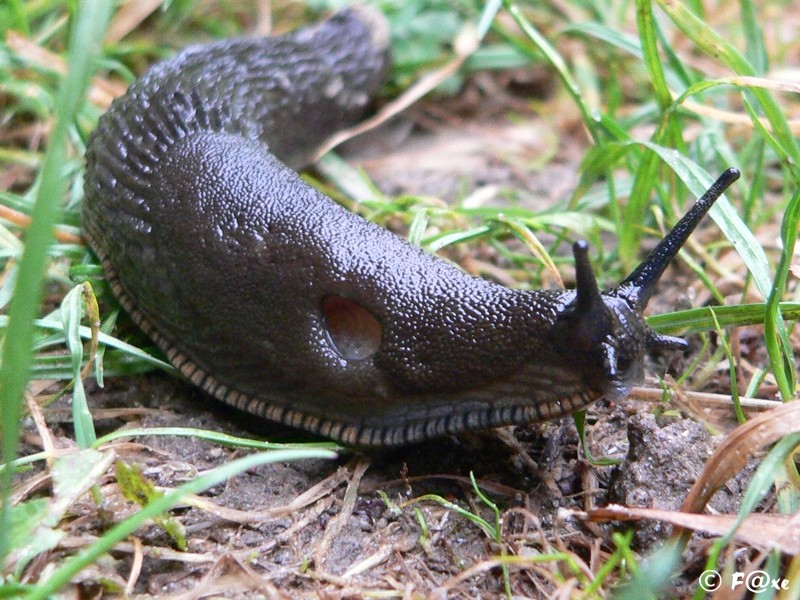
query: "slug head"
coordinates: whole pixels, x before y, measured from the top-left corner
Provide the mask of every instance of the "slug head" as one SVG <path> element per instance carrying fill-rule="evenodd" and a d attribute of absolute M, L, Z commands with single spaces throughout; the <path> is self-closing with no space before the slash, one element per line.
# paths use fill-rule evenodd
<path fill-rule="evenodd" d="M 643 313 L 660 277 L 686 240 L 717 199 L 739 176 L 738 170 L 731 168 L 724 172 L 641 264 L 616 288 L 600 293 L 588 256 L 588 244 L 580 239 L 573 246 L 576 268 L 576 290 L 574 299 L 563 313 L 555 329 L 554 343 L 559 354 L 569 360 L 585 373 L 589 382 L 607 398 L 616 399 L 624 397 L 634 384 L 642 380 L 645 355 L 650 352 L 685 349 L 688 345 L 683 339 L 659 334 L 647 326 Z"/>

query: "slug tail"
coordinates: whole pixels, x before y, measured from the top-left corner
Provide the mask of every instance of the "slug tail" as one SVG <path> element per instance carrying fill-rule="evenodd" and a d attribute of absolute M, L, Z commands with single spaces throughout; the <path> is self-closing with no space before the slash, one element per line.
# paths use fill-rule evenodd
<path fill-rule="evenodd" d="M 695 228 L 726 189 L 740 177 L 740 171 L 735 168 L 728 168 L 684 216 L 639 266 L 618 286 L 616 295 L 625 299 L 640 312 L 644 310 L 650 299 L 660 278 L 671 260 L 675 257 Z M 676 337 L 658 341 L 657 345 L 664 347 L 675 347 Z"/>

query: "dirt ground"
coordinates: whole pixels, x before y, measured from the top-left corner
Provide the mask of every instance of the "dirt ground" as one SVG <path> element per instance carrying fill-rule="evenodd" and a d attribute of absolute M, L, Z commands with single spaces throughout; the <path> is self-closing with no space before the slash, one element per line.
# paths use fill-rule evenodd
<path fill-rule="evenodd" d="M 492 512 L 474 493 L 468 476 L 473 473 L 482 491 L 506 512 L 502 541 L 517 556 L 567 550 L 590 564 L 611 541 L 611 534 L 627 527 L 589 525 L 562 515 L 562 509 L 581 510 L 610 503 L 678 509 L 716 444 L 703 425 L 689 418 L 657 419 L 645 403 L 600 404 L 590 412 L 590 442 L 593 455 L 620 459 L 618 466 L 592 467 L 579 451 L 577 433 L 571 418 L 545 424 L 436 440 L 402 448 L 360 454 L 344 452 L 337 461 L 316 460 L 268 465 L 252 470 L 208 491 L 203 497 L 225 510 L 218 515 L 207 506 L 182 508 L 174 512 L 188 534 L 187 552 L 169 552 L 173 541 L 155 524 L 137 534 L 146 551 L 135 593 L 186 598 L 222 595 L 228 597 L 272 596 L 291 597 L 364 597 L 366 590 L 396 590 L 400 597 L 426 596 L 455 598 L 502 597 L 502 571 L 492 560 L 501 549 L 478 525 L 428 499 L 404 507 L 403 503 L 426 494 L 437 494 L 493 522 Z M 93 392 L 101 432 L 126 424 L 147 427 L 193 427 L 276 441 L 308 440 L 304 435 L 267 423 L 254 423 L 252 418 L 221 405 L 184 383 L 156 374 L 115 383 L 108 390 Z M 192 438 L 149 436 L 118 450 L 121 459 L 142 466 L 144 475 L 159 486 L 173 487 L 206 470 L 232 460 L 242 452 Z M 517 597 L 550 597 L 564 586 L 552 580 L 552 569 L 512 571 L 512 588 Z M 671 528 L 658 522 L 640 522 L 635 528 L 634 547 L 644 552 L 666 538 Z M 686 580 L 677 582 L 674 591 L 683 595 L 703 568 L 702 537 L 687 552 Z M 735 513 L 744 485 L 740 479 L 716 495 L 711 507 L 722 513 Z M 127 546 L 113 553 L 119 585 L 132 569 L 133 549 Z M 104 509 L 120 517 L 125 500 L 114 494 L 104 498 Z M 104 409 L 139 408 L 124 419 L 102 419 Z M 93 532 L 102 524 L 90 519 L 74 535 Z M 306 504 L 296 502 L 312 491 Z"/>

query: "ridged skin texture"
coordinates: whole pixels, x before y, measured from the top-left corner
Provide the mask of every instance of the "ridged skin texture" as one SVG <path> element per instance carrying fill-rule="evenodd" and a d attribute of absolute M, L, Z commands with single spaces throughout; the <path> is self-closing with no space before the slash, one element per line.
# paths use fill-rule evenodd
<path fill-rule="evenodd" d="M 611 309 L 602 324 L 575 339 L 574 292 L 520 292 L 473 277 L 352 214 L 301 181 L 294 171 L 326 136 L 357 119 L 380 83 L 387 59 L 384 26 L 363 12 L 350 9 L 317 26 L 278 38 L 234 40 L 190 49 L 148 71 L 103 117 L 89 144 L 83 228 L 122 304 L 184 374 L 214 395 L 242 409 L 353 444 L 369 445 L 400 444 L 463 430 L 552 418 L 584 406 L 603 395 L 622 396 L 641 374 L 644 322 L 622 299 L 603 297 Z M 379 350 L 361 360 L 346 360 L 331 341 L 321 306 L 330 295 L 353 299 L 380 322 Z M 609 375 L 608 347 L 612 346 L 626 369 Z"/>

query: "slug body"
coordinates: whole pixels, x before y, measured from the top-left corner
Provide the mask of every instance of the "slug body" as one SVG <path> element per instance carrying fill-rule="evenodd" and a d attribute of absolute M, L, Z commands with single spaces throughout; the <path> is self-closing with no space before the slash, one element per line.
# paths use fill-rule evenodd
<path fill-rule="evenodd" d="M 644 353 L 653 347 L 681 348 L 683 340 L 660 336 L 648 328 L 640 314 L 667 263 L 735 173 L 701 200 L 640 267 L 616 289 L 600 294 L 589 264 L 586 243 L 575 243 L 578 291 L 515 291 L 471 276 L 351 213 L 303 182 L 292 169 L 304 165 L 322 140 L 357 119 L 380 84 L 387 60 L 388 32 L 380 18 L 367 9 L 349 9 L 314 27 L 276 38 L 240 39 L 191 48 L 148 71 L 102 118 L 89 143 L 83 223 L 86 238 L 103 263 L 107 277 L 125 309 L 188 379 L 223 401 L 254 414 L 355 445 L 396 445 L 465 430 L 544 420 L 580 409 L 601 397 L 622 398 L 642 376 Z"/>

